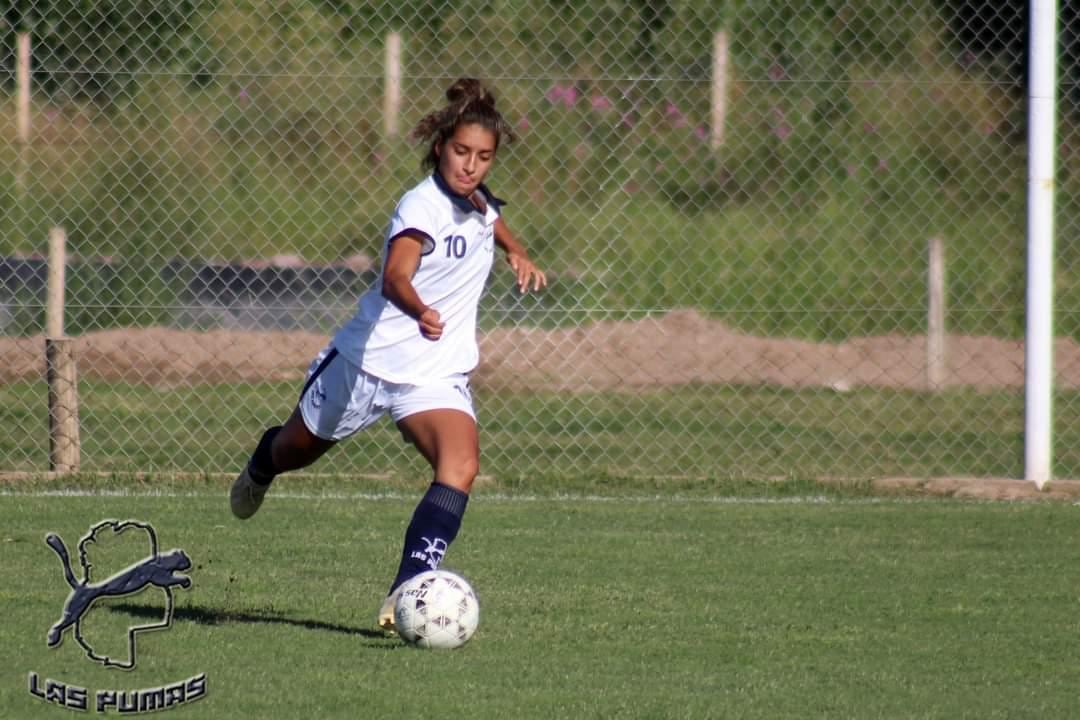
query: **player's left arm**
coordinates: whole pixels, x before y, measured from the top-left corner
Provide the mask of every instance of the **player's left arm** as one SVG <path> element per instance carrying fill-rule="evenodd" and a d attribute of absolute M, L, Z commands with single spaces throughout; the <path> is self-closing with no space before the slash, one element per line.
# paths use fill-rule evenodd
<path fill-rule="evenodd" d="M 507 260 L 515 274 L 520 293 L 528 292 L 531 283 L 533 290 L 537 291 L 546 286 L 547 282 L 545 273 L 539 269 L 529 257 L 525 247 L 515 237 L 501 217 L 494 222 L 494 238 L 497 245 L 505 251 Z"/>

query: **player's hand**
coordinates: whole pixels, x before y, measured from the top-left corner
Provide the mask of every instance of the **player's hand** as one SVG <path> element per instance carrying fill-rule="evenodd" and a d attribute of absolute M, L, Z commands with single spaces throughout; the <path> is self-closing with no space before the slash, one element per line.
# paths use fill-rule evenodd
<path fill-rule="evenodd" d="M 521 293 L 528 292 L 531 284 L 533 290 L 537 291 L 547 286 L 546 276 L 527 256 L 520 253 L 509 253 L 507 257 L 508 262 L 516 276 L 516 282 Z"/>
<path fill-rule="evenodd" d="M 437 341 L 442 335 L 444 324 L 438 311 L 429 307 L 418 318 L 419 331 L 424 338 L 433 341 Z"/>

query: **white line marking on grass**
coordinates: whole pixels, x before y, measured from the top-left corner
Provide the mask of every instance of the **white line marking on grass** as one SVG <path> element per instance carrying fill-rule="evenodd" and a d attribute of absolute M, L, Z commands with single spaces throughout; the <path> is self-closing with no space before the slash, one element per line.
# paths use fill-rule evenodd
<path fill-rule="evenodd" d="M 482 492 L 472 499 L 473 502 L 521 503 L 544 502 L 561 503 L 666 504 L 687 504 L 700 503 L 730 505 L 843 505 L 916 504 L 940 502 L 944 500 L 966 503 L 994 502 L 985 500 L 925 497 L 906 498 L 902 497 L 866 497 L 848 498 L 819 495 L 778 497 L 657 495 L 619 495 L 567 494 L 543 495 L 492 493 Z M 141 498 L 213 498 L 225 501 L 226 493 L 164 490 L 62 489 L 21 491 L 0 490 L 0 497 Z M 329 500 L 342 501 L 416 501 L 422 493 L 380 492 L 342 493 L 338 492 L 310 493 L 284 491 L 273 493 L 272 498 L 305 502 Z"/>

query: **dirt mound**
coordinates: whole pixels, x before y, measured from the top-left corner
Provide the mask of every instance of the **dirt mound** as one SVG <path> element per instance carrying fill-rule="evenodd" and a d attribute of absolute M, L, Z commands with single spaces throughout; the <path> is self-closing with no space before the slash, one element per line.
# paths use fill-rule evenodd
<path fill-rule="evenodd" d="M 856 339 L 843 343 L 823 343 L 745 335 L 689 309 L 631 322 L 604 321 L 570 329 L 500 328 L 481 335 L 481 364 L 476 373 L 476 382 L 520 388 L 581 392 L 603 390 L 641 390 L 691 383 L 714 384 L 764 384 L 794 387 L 826 387 L 842 392 L 861 386 L 904 389 L 926 389 L 926 338 L 892 335 Z M 147 328 L 104 330 L 75 338 L 80 377 L 168 384 L 204 382 L 258 382 L 302 378 L 311 359 L 327 343 L 327 336 L 318 333 L 217 330 L 205 332 Z M 948 338 L 945 386 L 969 386 L 981 389 L 1022 387 L 1024 380 L 1024 343 L 990 337 L 953 335 Z M 0 337 L 0 383 L 40 376 L 44 371 L 44 339 L 39 336 L 28 338 Z M 1058 388 L 1080 388 L 1080 347 L 1072 339 L 1059 339 L 1054 349 Z"/>
<path fill-rule="evenodd" d="M 132 382 L 167 384 L 274 381 L 301 378 L 311 359 L 327 342 L 327 336 L 313 333 L 216 330 L 205 332 L 186 331 L 157 327 L 133 329 L 114 329 L 90 333 L 74 338 L 79 377 Z M 36 336 L 29 338 L 0 338 L 0 355 L 6 360 L 0 368 L 0 382 L 43 376 L 44 370 L 44 337 Z"/>
<path fill-rule="evenodd" d="M 745 335 L 690 309 L 634 322 L 600 322 L 581 328 L 553 330 L 530 328 L 495 329 L 483 338 L 479 379 L 573 391 L 639 389 L 692 383 L 765 384 L 798 387 L 827 387 L 842 392 L 861 386 L 926 390 L 926 337 L 893 335 L 861 338 L 837 344 Z M 953 335 L 947 339 L 945 386 L 971 386 L 983 389 L 1023 386 L 1024 379 L 1024 343 L 990 337 Z M 1080 347 L 1072 339 L 1059 339 L 1055 349 L 1059 388 L 1080 387 Z"/>

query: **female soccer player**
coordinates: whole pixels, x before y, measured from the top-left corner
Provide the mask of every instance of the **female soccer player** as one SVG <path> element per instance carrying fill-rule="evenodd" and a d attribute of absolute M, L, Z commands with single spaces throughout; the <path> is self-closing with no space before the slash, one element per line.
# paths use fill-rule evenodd
<path fill-rule="evenodd" d="M 484 184 L 501 142 L 514 139 L 510 126 L 495 107 L 495 97 L 476 79 L 459 79 L 445 92 L 449 104 L 423 118 L 411 135 L 428 147 L 423 165 L 435 171 L 401 198 L 392 216 L 384 244 L 382 268 L 377 282 L 359 299 L 358 310 L 311 363 L 297 406 L 284 425 L 266 429 L 247 465 L 234 483 L 230 495 L 232 513 L 243 520 L 255 515 L 276 475 L 310 465 L 335 444 L 389 414 L 407 442 L 411 442 L 434 469 L 434 480 L 418 504 L 406 531 L 400 566 L 378 615 L 379 626 L 392 631 L 397 587 L 416 574 L 437 567 L 457 533 L 479 465 L 479 439 L 468 379 L 478 360 L 476 333 L 477 306 L 492 265 L 495 244 L 504 250 L 520 291 L 540 290 L 548 282 L 500 217 L 501 202 Z"/>

